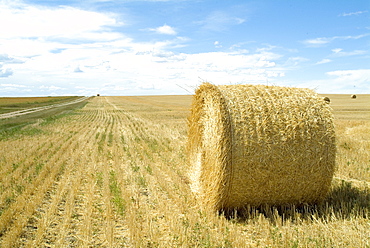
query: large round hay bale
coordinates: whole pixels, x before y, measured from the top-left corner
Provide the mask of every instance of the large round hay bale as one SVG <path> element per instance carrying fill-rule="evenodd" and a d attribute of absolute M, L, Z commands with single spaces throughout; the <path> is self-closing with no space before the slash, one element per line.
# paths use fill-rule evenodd
<path fill-rule="evenodd" d="M 351 95 L 352 100 L 353 99 L 356 99 L 357 97 L 357 96 L 353 94 L 354 95 Z"/>
<path fill-rule="evenodd" d="M 316 93 L 308 89 L 277 87 L 273 86 L 233 85 L 216 86 L 205 82 L 196 91 L 192 104 L 191 114 L 189 118 L 189 135 L 188 146 L 191 168 L 190 173 L 191 187 L 198 197 L 203 206 L 212 210 L 231 209 L 247 206 L 299 204 L 320 202 L 328 192 L 332 179 L 335 167 L 335 134 L 330 107 Z"/>

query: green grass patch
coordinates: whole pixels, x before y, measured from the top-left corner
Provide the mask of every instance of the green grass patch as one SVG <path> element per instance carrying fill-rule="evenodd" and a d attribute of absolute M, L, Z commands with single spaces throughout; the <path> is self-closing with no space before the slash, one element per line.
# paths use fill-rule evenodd
<path fill-rule="evenodd" d="M 38 163 L 35 168 L 35 174 L 38 175 L 44 166 L 44 164 L 42 163 Z"/>
<path fill-rule="evenodd" d="M 125 200 L 122 198 L 122 194 L 121 190 L 117 181 L 116 173 L 114 171 L 110 171 L 110 182 L 109 186 L 112 197 L 112 199 L 111 199 L 115 206 L 118 213 L 123 216 L 125 212 L 126 206 Z"/>
<path fill-rule="evenodd" d="M 96 183 L 99 188 L 102 188 L 103 184 L 103 173 L 101 172 L 97 172 L 96 175 Z"/>
<path fill-rule="evenodd" d="M 144 176 L 140 175 L 136 178 L 136 180 L 138 185 L 143 188 L 147 188 L 148 185 L 146 180 Z"/>
<path fill-rule="evenodd" d="M 26 126 L 30 124 L 31 123 L 22 123 L 24 124 L 15 125 L 11 127 L 3 128 L 5 127 L 0 126 L 0 140 L 3 140 L 11 138 L 17 136 L 25 135 L 26 136 L 30 136 L 37 135 L 42 133 L 44 132 L 40 129 L 35 127 L 32 127 Z"/>
<path fill-rule="evenodd" d="M 114 137 L 112 132 L 111 131 L 108 135 L 108 146 L 112 146 L 113 141 L 113 137 Z"/>

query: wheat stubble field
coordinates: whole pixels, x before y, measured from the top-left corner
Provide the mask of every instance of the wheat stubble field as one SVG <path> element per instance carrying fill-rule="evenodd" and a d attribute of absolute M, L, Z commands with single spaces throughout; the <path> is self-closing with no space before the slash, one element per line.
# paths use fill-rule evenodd
<path fill-rule="evenodd" d="M 352 99 L 347 95 L 329 95 L 334 112 L 337 137 L 337 169 L 330 194 L 322 204 L 314 206 L 276 208 L 272 207 L 249 208 L 229 216 L 217 215 L 200 209 L 189 187 L 187 159 L 186 155 L 187 123 L 192 96 L 108 97 L 91 97 L 85 105 L 57 118 L 43 119 L 23 127 L 17 132 L 0 136 L 0 247 L 370 247 L 370 95 L 358 95 L 358 99 Z"/>

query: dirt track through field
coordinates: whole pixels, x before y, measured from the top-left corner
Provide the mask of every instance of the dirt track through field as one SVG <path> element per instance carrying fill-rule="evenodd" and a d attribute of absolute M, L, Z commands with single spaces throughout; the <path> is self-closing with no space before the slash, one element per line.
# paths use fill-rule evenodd
<path fill-rule="evenodd" d="M 45 106 L 27 109 L 25 109 L 17 111 L 1 114 L 0 115 L 0 119 L 12 118 L 15 117 L 36 112 L 47 110 L 52 108 L 56 108 L 65 106 L 78 103 L 84 101 L 88 99 L 90 97 L 81 97 L 77 99 L 72 101 L 56 104 L 47 105 Z"/>

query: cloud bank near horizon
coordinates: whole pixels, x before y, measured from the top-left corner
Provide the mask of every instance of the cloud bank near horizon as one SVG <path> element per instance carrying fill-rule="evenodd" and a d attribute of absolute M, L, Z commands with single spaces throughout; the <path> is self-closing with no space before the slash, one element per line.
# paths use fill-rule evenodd
<path fill-rule="evenodd" d="M 250 5 L 244 5 L 221 7 L 211 10 L 205 15 L 190 16 L 186 22 L 176 17 L 177 11 L 191 11 L 184 1 L 180 3 L 178 9 L 166 17 L 152 17 L 152 22 L 142 17 L 132 17 L 136 9 L 144 4 L 132 2 L 130 7 L 116 12 L 74 5 L 41 5 L 20 1 L 0 1 L 0 55 L 0 88 L 1 96 L 68 95 L 93 95 L 97 93 L 109 95 L 184 94 L 189 94 L 184 88 L 191 90 L 202 81 L 207 81 L 217 84 L 249 83 L 311 88 L 323 93 L 346 93 L 350 90 L 355 93 L 370 93 L 370 68 L 361 62 L 369 58 L 369 47 L 361 44 L 368 42 L 370 33 L 366 32 L 366 27 L 358 34 L 323 36 L 304 39 L 295 36 L 296 42 L 266 42 L 258 39 L 258 34 L 240 37 L 236 36 L 243 28 L 247 29 L 253 19 Z M 342 12 L 347 14 L 338 15 L 334 18 L 350 18 L 366 15 L 367 11 L 359 12 Z M 153 7 L 160 3 L 159 9 L 169 5 L 171 1 L 158 2 L 150 1 Z M 353 42 L 360 43 L 357 48 L 352 48 Z M 345 60 L 350 60 L 355 63 L 348 66 Z M 235 12 L 236 6 L 241 11 Z"/>

